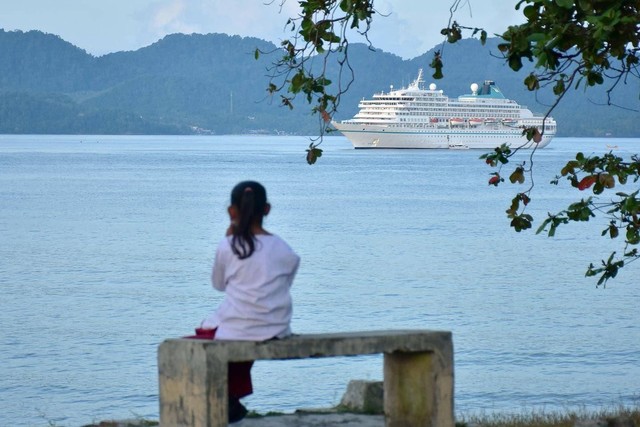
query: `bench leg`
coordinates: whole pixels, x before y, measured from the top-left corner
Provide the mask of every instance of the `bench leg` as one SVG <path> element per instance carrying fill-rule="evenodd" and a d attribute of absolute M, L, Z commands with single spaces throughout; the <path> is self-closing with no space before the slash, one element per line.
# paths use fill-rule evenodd
<path fill-rule="evenodd" d="M 204 345 L 197 340 L 190 342 L 179 342 L 165 341 L 159 346 L 158 355 L 160 413 L 160 427 L 226 427 L 228 423 L 227 379 L 228 371 L 227 361 L 222 362 L 207 352 Z"/>
<path fill-rule="evenodd" d="M 453 367 L 452 352 L 444 355 L 430 352 L 415 352 L 411 353 L 396 352 L 384 354 L 384 404 L 386 423 L 386 427 L 454 427 L 453 402 Z"/>

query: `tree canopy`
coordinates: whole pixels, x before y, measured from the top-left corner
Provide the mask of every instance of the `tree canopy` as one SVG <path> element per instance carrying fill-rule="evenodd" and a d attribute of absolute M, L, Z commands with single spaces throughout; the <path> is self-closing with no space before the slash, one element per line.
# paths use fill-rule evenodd
<path fill-rule="evenodd" d="M 556 99 L 547 112 L 547 117 L 569 91 L 603 85 L 607 87 L 608 105 L 617 106 L 613 90 L 639 78 L 640 22 L 640 1 L 634 0 L 518 0 L 513 7 L 523 14 L 524 24 L 508 27 L 499 37 L 504 41 L 498 45 L 499 52 L 512 70 L 519 71 L 526 59 L 535 66 L 522 82 L 529 91 L 551 90 Z M 349 62 L 349 42 L 354 38 L 362 37 L 372 47 L 368 37 L 375 19 L 381 19 L 372 0 L 299 0 L 300 14 L 286 21 L 292 36 L 281 43 L 282 55 L 274 64 L 268 92 L 280 94 L 282 104 L 292 108 L 296 97 L 301 96 L 320 117 L 320 137 L 312 142 L 307 151 L 307 162 L 313 164 L 321 154 L 321 136 L 330 129 L 331 118 L 337 110 L 341 97 L 353 82 L 354 74 Z M 601 156 L 587 156 L 579 152 L 562 169 L 552 183 L 558 185 L 563 177 L 579 191 L 593 193 L 556 214 L 549 214 L 536 231 L 553 236 L 558 226 L 574 222 L 587 221 L 599 214 L 608 218 L 608 225 L 602 232 L 602 236 L 624 239 L 621 254 L 614 252 L 598 265 L 590 264 L 585 276 L 599 276 L 597 284 L 602 285 L 616 276 L 620 268 L 640 258 L 640 206 L 639 189 L 631 192 L 616 191 L 616 184 L 637 183 L 640 178 L 640 157 L 633 155 L 628 161 L 611 153 Z M 526 210 L 532 199 L 534 147 L 529 161 L 515 165 L 510 173 L 504 170 L 512 157 L 520 148 L 503 145 L 480 157 L 494 170 L 488 184 L 497 186 L 505 181 L 504 176 L 513 184 L 531 183 L 527 189 L 516 194 L 506 212 L 512 228 L 518 232 L 531 228 L 534 219 Z M 447 26 L 441 30 L 445 44 L 458 42 L 466 33 L 485 42 L 488 34 L 484 29 L 460 24 L 455 17 L 464 0 L 453 0 Z M 446 57 L 443 48 L 435 53 L 431 63 L 434 78 L 442 78 L 445 71 Z M 531 141 L 539 142 L 545 126 L 541 129 L 525 128 L 522 133 Z M 329 63 L 338 63 L 340 72 L 336 82 L 327 79 L 327 68 Z M 609 197 L 605 202 L 601 199 L 606 191 Z"/>

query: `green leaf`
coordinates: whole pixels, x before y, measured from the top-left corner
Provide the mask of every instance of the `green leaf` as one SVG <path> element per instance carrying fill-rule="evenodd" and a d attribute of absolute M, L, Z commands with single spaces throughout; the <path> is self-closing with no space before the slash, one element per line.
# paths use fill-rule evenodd
<path fill-rule="evenodd" d="M 570 220 L 578 222 L 583 221 L 589 221 L 590 217 L 596 217 L 591 208 L 591 197 L 589 199 L 574 203 L 570 205 L 567 211 L 567 215 Z"/>
<path fill-rule="evenodd" d="M 498 44 L 497 49 L 504 53 L 505 53 L 509 51 L 510 49 L 510 44 L 508 43 L 500 43 L 502 44 Z"/>
<path fill-rule="evenodd" d="M 482 45 L 484 46 L 486 43 L 487 37 L 487 33 L 484 29 L 483 31 L 482 29 L 480 39 Z"/>
<path fill-rule="evenodd" d="M 525 78 L 524 82 L 527 87 L 529 91 L 533 91 L 539 89 L 539 81 L 537 77 L 532 73 Z"/>
<path fill-rule="evenodd" d="M 562 176 L 565 176 L 569 174 L 574 174 L 575 172 L 575 168 L 579 168 L 579 162 L 575 161 L 570 161 L 562 168 L 561 173 Z"/>
<path fill-rule="evenodd" d="M 308 164 L 311 165 L 315 164 L 318 158 L 320 158 L 322 155 L 323 150 L 312 144 L 310 144 L 309 148 L 305 151 L 307 152 L 306 159 Z"/>
<path fill-rule="evenodd" d="M 517 196 L 512 199 L 512 203 L 509 209 L 506 211 L 508 218 L 514 218 L 517 214 L 519 208 L 520 202 L 520 200 L 518 196 Z"/>
<path fill-rule="evenodd" d="M 522 67 L 522 62 L 520 57 L 518 56 L 513 55 L 509 57 L 509 65 L 511 69 L 515 71 L 519 71 Z"/>
<path fill-rule="evenodd" d="M 511 222 L 511 226 L 518 232 L 531 228 L 533 219 L 530 215 L 526 214 L 521 214 L 513 218 Z"/>
<path fill-rule="evenodd" d="M 587 84 L 590 86 L 594 86 L 597 84 L 601 84 L 604 82 L 602 74 L 600 72 L 590 71 L 586 74 L 587 80 Z"/>
<path fill-rule="evenodd" d="M 640 236 L 639 229 L 634 227 L 630 225 L 630 226 L 627 227 L 626 236 L 626 240 L 632 245 L 637 245 L 640 241 Z"/>
<path fill-rule="evenodd" d="M 509 179 L 512 184 L 516 182 L 520 184 L 524 183 L 525 179 L 524 175 L 524 171 L 522 167 L 517 167 L 514 171 L 510 176 Z"/>
<path fill-rule="evenodd" d="M 294 75 L 294 76 L 291 80 L 290 91 L 293 93 L 297 93 L 301 90 L 303 85 L 307 79 L 304 75 L 303 71 L 301 69 L 301 71 Z"/>
<path fill-rule="evenodd" d="M 531 22 L 535 21 L 538 17 L 538 7 L 537 7 L 533 5 L 527 5 L 523 10 L 523 15 Z"/>
<path fill-rule="evenodd" d="M 547 39 L 548 37 L 545 33 L 539 32 L 537 33 L 533 33 L 528 36 L 528 40 L 534 42 L 539 42 Z"/>
<path fill-rule="evenodd" d="M 556 0 L 555 3 L 559 6 L 565 9 L 569 9 L 573 8 L 574 0 Z"/>
<path fill-rule="evenodd" d="M 352 0 L 342 0 L 340 3 L 340 9 L 344 12 L 348 12 L 351 10 L 352 6 Z"/>
<path fill-rule="evenodd" d="M 430 65 L 430 67 L 434 69 L 434 72 L 432 76 L 435 79 L 439 79 L 443 78 L 443 76 L 442 69 L 443 65 L 440 54 L 440 51 L 436 51 L 434 54 L 434 57 Z"/>
<path fill-rule="evenodd" d="M 547 225 L 549 225 L 552 221 L 553 218 L 552 217 L 548 217 L 548 218 L 544 220 L 540 226 L 538 228 L 536 232 L 536 234 L 539 234 L 546 229 Z M 551 236 L 551 234 L 548 235 Z"/>
<path fill-rule="evenodd" d="M 462 39 L 462 33 L 460 28 L 456 22 L 454 22 L 451 27 L 452 28 L 448 28 L 447 41 L 452 44 Z"/>
<path fill-rule="evenodd" d="M 563 80 L 561 79 L 560 79 L 556 81 L 556 83 L 553 88 L 553 91 L 555 95 L 559 95 L 563 93 L 565 89 L 565 85 Z"/>

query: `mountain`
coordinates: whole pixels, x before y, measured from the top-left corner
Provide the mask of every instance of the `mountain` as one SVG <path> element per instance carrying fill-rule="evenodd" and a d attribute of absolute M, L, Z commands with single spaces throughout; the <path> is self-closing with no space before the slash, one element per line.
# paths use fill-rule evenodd
<path fill-rule="evenodd" d="M 54 35 L 35 31 L 0 31 L 0 133 L 140 134 L 247 133 L 276 133 L 315 134 L 318 130 L 318 118 L 310 114 L 310 107 L 299 98 L 293 110 L 280 106 L 278 94 L 272 100 L 267 93 L 272 63 L 278 59 L 277 46 L 260 39 L 219 34 L 173 34 L 141 49 L 96 57 Z M 468 93 L 470 83 L 493 79 L 505 94 L 539 113 L 544 113 L 553 99 L 549 94 L 528 92 L 521 83 L 531 67 L 515 74 L 496 56 L 498 39 L 490 39 L 484 48 L 476 39 L 465 39 L 454 45 L 439 46 L 411 61 L 358 43 L 349 46 L 350 63 L 356 79 L 342 98 L 338 118 L 352 117 L 356 112 L 358 100 L 390 87 L 401 87 L 414 79 L 420 67 L 430 74 L 429 64 L 436 49 L 442 49 L 445 77 L 435 83 L 450 96 Z M 590 88 L 588 92 L 571 92 L 552 114 L 559 124 L 558 136 L 640 136 L 638 88 L 621 85 L 612 95 L 614 102 L 629 109 L 598 105 L 607 102 L 607 95 L 603 88 Z M 328 75 L 336 86 L 338 71 L 333 65 Z M 257 48 L 263 52 L 256 61 L 254 53 Z"/>
<path fill-rule="evenodd" d="M 356 80 L 342 101 L 340 118 L 352 117 L 357 111 L 358 100 L 369 97 L 375 92 L 388 91 L 391 83 L 395 88 L 405 86 L 416 77 L 418 69 L 424 68 L 427 84 L 433 82 L 450 97 L 471 93 L 470 86 L 474 82 L 481 83 L 485 80 L 493 80 L 507 97 L 515 100 L 538 114 L 545 114 L 555 99 L 549 87 L 536 92 L 529 92 L 522 82 L 533 69 L 533 64 L 525 64 L 519 72 L 513 72 L 499 55 L 498 46 L 500 39 L 492 37 L 484 46 L 476 39 L 464 39 L 452 45 L 437 46 L 419 57 L 404 61 L 397 57 L 378 51 L 374 53 L 368 51 L 360 52 L 350 61 L 356 72 Z M 583 89 L 570 91 L 551 114 L 558 123 L 558 136 L 569 136 L 582 137 L 595 136 L 640 137 L 639 103 L 640 87 L 635 79 L 631 83 L 620 83 L 611 94 L 611 102 L 617 106 L 608 105 L 607 87 L 590 87 L 586 93 Z M 441 51 L 444 65 L 444 79 L 430 80 L 432 70 L 429 66 L 436 51 Z M 376 70 L 373 76 L 370 70 Z"/>

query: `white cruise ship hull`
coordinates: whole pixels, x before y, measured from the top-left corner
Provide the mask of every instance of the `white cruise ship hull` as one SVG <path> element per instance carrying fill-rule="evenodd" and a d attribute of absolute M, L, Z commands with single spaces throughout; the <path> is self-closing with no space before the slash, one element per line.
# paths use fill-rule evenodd
<path fill-rule="evenodd" d="M 396 148 L 419 149 L 492 149 L 506 143 L 511 147 L 532 148 L 536 146 L 542 148 L 549 144 L 553 136 L 545 135 L 539 143 L 530 142 L 522 134 L 522 128 L 510 128 L 503 126 L 490 127 L 492 126 L 468 128 L 441 128 L 431 127 L 427 128 L 378 126 L 369 124 L 365 126 L 361 125 L 333 122 L 333 126 L 343 134 L 352 144 L 354 148 Z"/>

